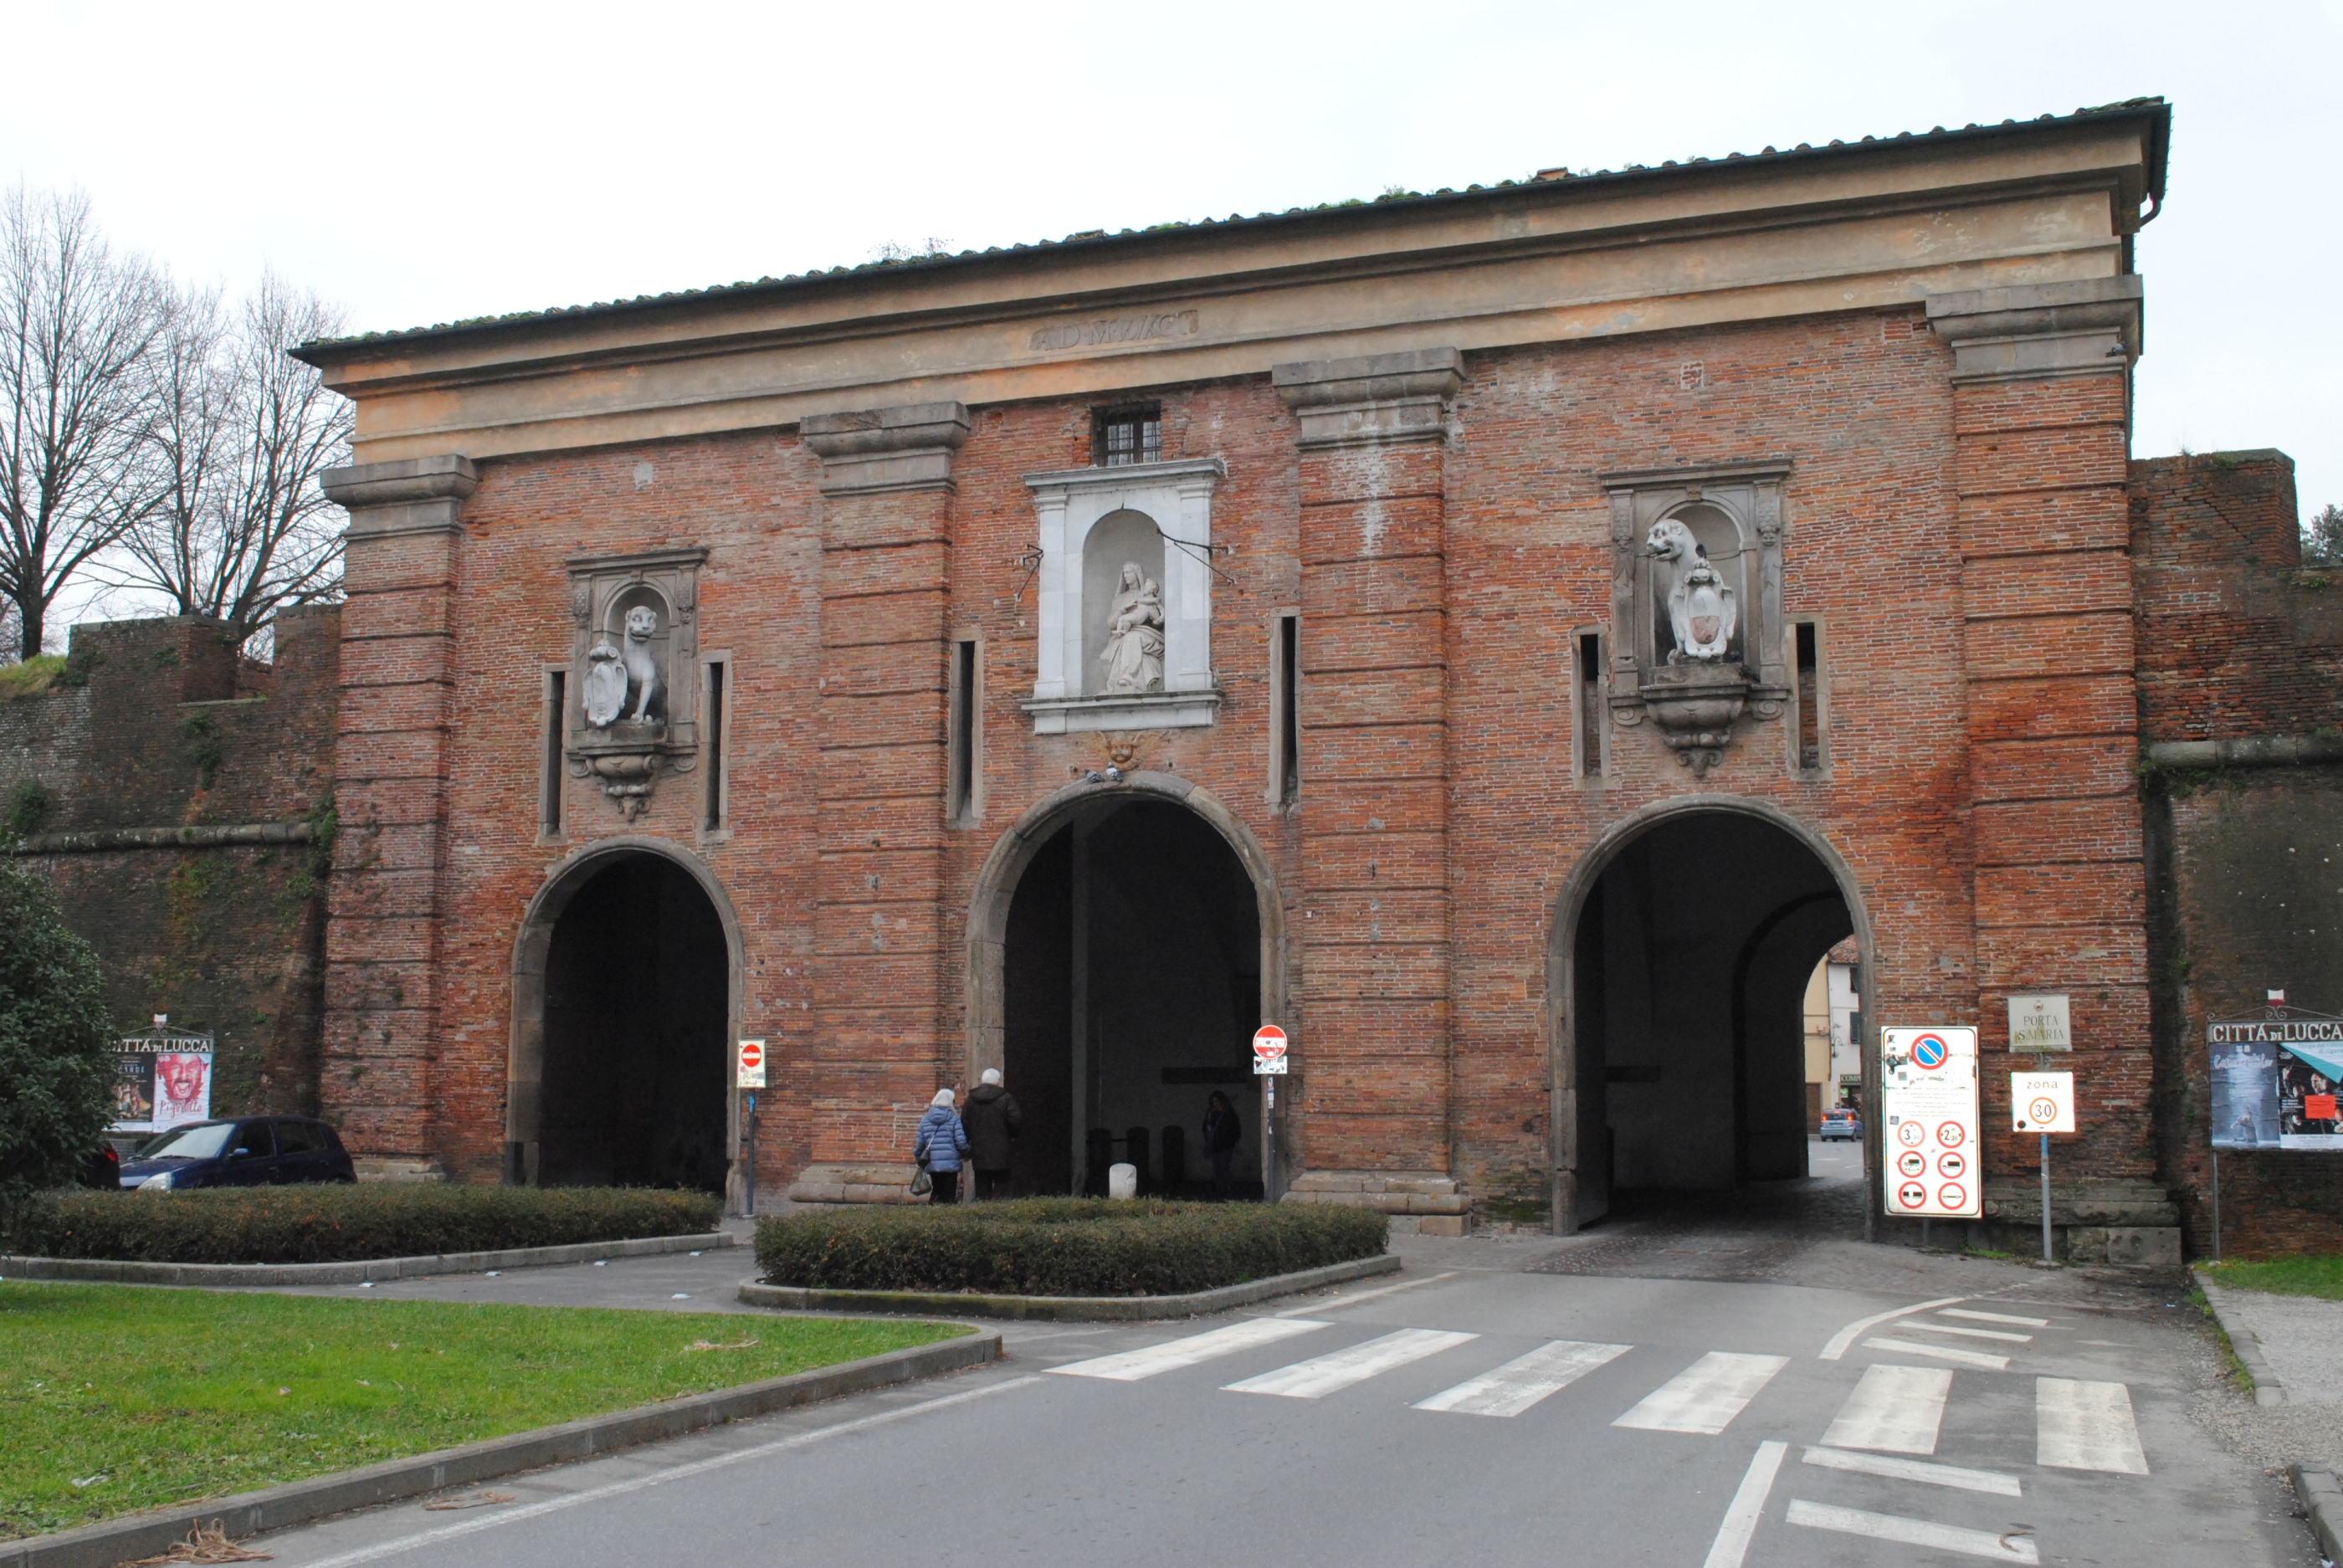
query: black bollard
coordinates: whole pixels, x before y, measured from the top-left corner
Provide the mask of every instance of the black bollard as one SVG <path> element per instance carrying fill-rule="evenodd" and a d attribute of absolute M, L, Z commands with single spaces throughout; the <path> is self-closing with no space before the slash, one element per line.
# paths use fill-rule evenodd
<path fill-rule="evenodd" d="M 1154 1191 L 1150 1178 L 1149 1151 L 1150 1133 L 1143 1125 L 1128 1128 L 1125 1136 L 1126 1159 L 1135 1169 L 1137 1195 L 1149 1195 Z"/>
<path fill-rule="evenodd" d="M 1091 1197 L 1104 1197 L 1108 1190 L 1109 1168 L 1112 1162 L 1112 1137 L 1104 1128 L 1093 1127 L 1088 1130 L 1086 1143 L 1086 1171 L 1082 1192 Z"/>
<path fill-rule="evenodd" d="M 1185 1129 L 1177 1123 L 1161 1129 L 1161 1191 L 1167 1198 L 1177 1198 L 1188 1176 L 1185 1149 Z"/>

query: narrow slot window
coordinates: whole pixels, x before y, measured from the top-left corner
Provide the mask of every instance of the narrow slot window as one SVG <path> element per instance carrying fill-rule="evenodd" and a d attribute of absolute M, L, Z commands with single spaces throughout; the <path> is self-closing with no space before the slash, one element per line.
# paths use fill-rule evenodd
<path fill-rule="evenodd" d="M 1299 617 L 1295 614 L 1281 614 L 1273 621 L 1271 694 L 1272 745 L 1270 797 L 1273 804 L 1288 807 L 1298 800 L 1301 788 L 1299 702 Z"/>
<path fill-rule="evenodd" d="M 953 642 L 949 677 L 949 722 L 948 819 L 953 826 L 974 826 L 979 817 L 979 788 L 981 776 L 980 722 L 980 707 L 979 641 L 971 638 Z"/>
<path fill-rule="evenodd" d="M 1819 623 L 1813 621 L 1794 622 L 1796 689 L 1796 769 L 1803 775 L 1818 775 L 1825 767 L 1825 738 L 1827 729 L 1824 708 L 1825 697 Z"/>
<path fill-rule="evenodd" d="M 728 770 L 726 765 L 728 739 L 729 660 L 709 660 L 705 667 L 704 736 L 706 750 L 700 828 L 705 833 L 722 832 L 728 826 Z"/>
<path fill-rule="evenodd" d="M 559 838 L 563 831 L 564 729 L 566 715 L 567 670 L 547 670 L 542 693 L 541 731 L 543 742 L 540 784 L 540 838 L 550 839 Z"/>
<path fill-rule="evenodd" d="M 1600 632 L 1585 632 L 1577 637 L 1576 681 L 1576 749 L 1581 779 L 1599 779 L 1604 776 L 1603 746 L 1605 710 L 1602 638 Z"/>

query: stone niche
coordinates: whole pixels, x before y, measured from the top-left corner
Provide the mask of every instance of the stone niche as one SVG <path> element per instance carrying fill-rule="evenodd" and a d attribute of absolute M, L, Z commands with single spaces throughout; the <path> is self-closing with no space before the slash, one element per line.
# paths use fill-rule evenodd
<path fill-rule="evenodd" d="M 568 563 L 575 632 L 566 701 L 566 758 L 573 777 L 595 779 L 626 820 L 632 823 L 647 809 L 662 771 L 689 772 L 698 761 L 697 575 L 707 551 L 694 547 L 620 556 L 572 558 Z"/>
<path fill-rule="evenodd" d="M 1613 473 L 1597 477 L 1610 496 L 1613 558 L 1612 643 L 1608 698 L 1614 725 L 1629 729 L 1649 724 L 1679 762 L 1703 776 L 1721 758 L 1744 717 L 1775 719 L 1793 692 L 1783 641 L 1782 556 L 1787 460 L 1692 468 Z"/>
<path fill-rule="evenodd" d="M 1033 716 L 1035 734 L 1170 729 L 1213 724 L 1221 697 L 1211 653 L 1212 502 L 1226 466 L 1218 457 L 1031 474 L 1024 477 L 1036 506 L 1040 546 L 1038 678 L 1023 709 Z"/>

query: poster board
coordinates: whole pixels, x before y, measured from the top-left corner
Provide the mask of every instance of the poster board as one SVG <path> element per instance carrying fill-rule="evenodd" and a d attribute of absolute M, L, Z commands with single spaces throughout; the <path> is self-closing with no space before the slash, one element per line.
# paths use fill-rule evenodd
<path fill-rule="evenodd" d="M 1883 1029 L 1881 1089 L 1884 1211 L 1888 1216 L 1914 1218 L 1981 1218 L 1982 1185 L 1979 1171 L 1979 1112 L 1976 1030 L 1966 1027 Z"/>
<path fill-rule="evenodd" d="M 2217 1150 L 2343 1153 L 2343 1115 L 2338 1115 L 2338 1092 L 2343 1092 L 2343 1019 L 2278 1004 L 2256 1017 L 2210 1021 L 2207 1032 L 2211 1095 L 2210 1142 Z"/>
<path fill-rule="evenodd" d="M 166 1016 L 157 1016 L 150 1031 L 118 1038 L 116 1049 L 115 1113 L 108 1131 L 118 1133 L 161 1133 L 179 1125 L 210 1120 L 216 1040 L 211 1034 L 170 1030 Z"/>

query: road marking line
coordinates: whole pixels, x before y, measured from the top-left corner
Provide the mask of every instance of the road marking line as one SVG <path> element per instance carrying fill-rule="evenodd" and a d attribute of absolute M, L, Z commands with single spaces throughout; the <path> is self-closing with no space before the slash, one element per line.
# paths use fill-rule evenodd
<path fill-rule="evenodd" d="M 2006 1563 L 2036 1564 L 2040 1561 L 2036 1544 L 2029 1539 L 1850 1509 L 1822 1505 L 1793 1499 L 1785 1517 L 1790 1524 L 1871 1537 L 1904 1544 L 1956 1552 Z"/>
<path fill-rule="evenodd" d="M 1769 1440 L 1760 1444 L 1731 1503 L 1703 1568 L 1740 1568 L 1786 1451 L 1786 1442 Z"/>
<path fill-rule="evenodd" d="M 1140 1349 L 1078 1362 L 1048 1369 L 1051 1373 L 1128 1382 L 1137 1381 L 1330 1326 L 1322 1322 L 1288 1318 L 1262 1318 L 1243 1321 L 1205 1332 Z"/>
<path fill-rule="evenodd" d="M 1876 1362 L 1866 1369 L 1822 1440 L 1826 1448 L 1861 1449 L 1919 1454 L 1933 1454 L 1953 1374 L 1950 1369 L 1915 1367 Z"/>
<path fill-rule="evenodd" d="M 1414 1404 L 1413 1409 L 1509 1418 L 1516 1416 L 1586 1373 L 1604 1364 L 1632 1348 L 1628 1345 L 1557 1341 Z"/>
<path fill-rule="evenodd" d="M 2139 1440 L 2126 1383 L 2039 1377 L 2037 1381 L 2037 1464 L 2049 1467 L 2082 1469 L 2145 1475 L 2149 1472 Z"/>
<path fill-rule="evenodd" d="M 576 1506 L 629 1493 L 934 1411 L 1040 1382 L 1039 1375 L 1026 1375 L 995 1384 L 877 1413 L 647 1474 L 442 1526 L 396 1541 L 362 1547 L 307 1563 L 303 1568 L 347 1568 Z"/>
<path fill-rule="evenodd" d="M 1296 1363 L 1224 1386 L 1228 1391 L 1308 1399 L 1322 1398 L 1377 1375 L 1479 1337 L 1472 1332 L 1412 1329 L 1399 1331 L 1344 1350 Z"/>
<path fill-rule="evenodd" d="M 1970 1298 L 1943 1298 L 1856 1320 L 1839 1330 L 1825 1345 L 1818 1359 L 1835 1361 L 1842 1359 L 1857 1339 L 1873 1328 L 1896 1319 L 1935 1309 L 1955 1305 Z"/>
<path fill-rule="evenodd" d="M 1342 1309 L 1361 1302 L 1453 1278 L 1458 1271 L 1451 1271 L 1426 1277 L 1328 1301 L 1309 1303 L 1280 1312 L 1267 1315 L 1273 1317 L 1290 1317 Z"/>
<path fill-rule="evenodd" d="M 1875 1338 L 1865 1342 L 1865 1349 L 1927 1356 L 1986 1370 L 1998 1371 L 2006 1369 L 2009 1358 L 1953 1347 L 1888 1338 Z"/>
<path fill-rule="evenodd" d="M 1614 1427 L 1709 1435 L 1720 1434 L 1770 1380 L 1788 1362 L 1785 1357 L 1711 1352 L 1612 1423 Z"/>
<path fill-rule="evenodd" d="M 1899 1332 L 1921 1332 L 1971 1338 L 1980 1338 L 2012 1343 L 2031 1343 L 2033 1335 L 1997 1330 L 1980 1329 L 1914 1320 L 1898 1324 Z"/>
<path fill-rule="evenodd" d="M 1937 1315 L 1975 1321 L 2037 1328 L 2050 1327 L 2049 1320 L 1956 1308 L 1941 1311 Z"/>
<path fill-rule="evenodd" d="M 2015 1476 L 1944 1464 L 1809 1446 L 1805 1452 L 1803 1462 L 1820 1467 L 2013 1497 L 2022 1496 L 2021 1482 Z"/>

